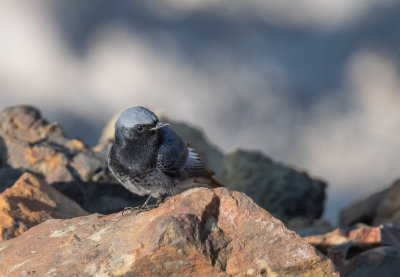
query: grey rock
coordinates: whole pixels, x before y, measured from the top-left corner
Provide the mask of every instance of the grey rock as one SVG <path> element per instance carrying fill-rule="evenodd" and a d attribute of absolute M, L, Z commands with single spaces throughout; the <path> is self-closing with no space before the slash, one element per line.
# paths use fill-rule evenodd
<path fill-rule="evenodd" d="M 340 214 L 340 222 L 342 225 L 349 226 L 359 223 L 363 223 L 374 226 L 377 226 L 381 224 L 394 222 L 395 223 L 400 224 L 400 180 L 396 180 L 391 186 L 383 190 L 373 194 L 364 199 L 355 202 L 342 210 Z"/>
<path fill-rule="evenodd" d="M 340 215 L 340 224 L 344 226 L 350 226 L 354 225 L 358 223 L 363 223 L 369 225 L 371 225 L 374 220 L 376 216 L 377 210 L 379 204 L 388 192 L 390 189 L 386 189 L 379 192 L 373 194 L 363 199 L 351 204 L 347 207 L 341 210 Z"/>
<path fill-rule="evenodd" d="M 394 222 L 400 225 L 400 180 L 396 180 L 392 185 L 377 206 L 376 215 L 373 221 L 372 225 L 379 225 L 385 223 Z"/>
<path fill-rule="evenodd" d="M 291 168 L 275 162 L 258 151 L 237 150 L 225 156 L 222 160 L 222 183 L 228 186 L 232 189 L 244 192 L 248 195 L 258 204 L 280 219 L 286 222 L 290 219 L 297 217 L 318 218 L 322 215 L 325 196 L 325 190 L 327 185 L 322 181 L 310 178 L 307 173 L 298 171 Z"/>
<path fill-rule="evenodd" d="M 387 277 L 400 276 L 400 248 L 396 247 L 388 246 L 382 246 L 362 253 L 351 260 L 351 263 L 342 267 L 341 270 L 342 276 L 355 277 L 373 277 L 377 276 L 382 277 Z"/>
<path fill-rule="evenodd" d="M 322 234 L 332 231 L 334 228 L 330 223 L 323 219 L 318 219 L 302 217 L 297 217 L 290 219 L 285 225 L 287 228 L 294 231 L 302 237 L 315 235 Z"/>

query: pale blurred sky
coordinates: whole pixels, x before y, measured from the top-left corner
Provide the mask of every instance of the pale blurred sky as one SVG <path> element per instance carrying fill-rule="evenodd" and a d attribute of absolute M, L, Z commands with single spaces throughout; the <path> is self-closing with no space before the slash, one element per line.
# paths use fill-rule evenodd
<path fill-rule="evenodd" d="M 400 38 L 400 2 L 387 0 L 354 0 L 242 1 L 236 0 L 202 1 L 198 0 L 96 1 L 0 1 L 0 108 L 16 104 L 27 103 L 40 107 L 46 118 L 60 122 L 70 136 L 77 136 L 94 145 L 103 126 L 113 114 L 131 105 L 144 105 L 164 112 L 172 119 L 189 122 L 205 130 L 209 139 L 227 153 L 236 147 L 261 150 L 276 160 L 303 169 L 329 182 L 326 218 L 334 220 L 339 209 L 350 202 L 388 185 L 400 175 L 400 81 L 399 60 Z"/>

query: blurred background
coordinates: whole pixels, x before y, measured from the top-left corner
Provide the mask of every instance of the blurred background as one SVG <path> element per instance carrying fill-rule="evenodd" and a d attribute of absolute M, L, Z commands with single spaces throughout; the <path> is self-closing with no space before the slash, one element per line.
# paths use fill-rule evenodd
<path fill-rule="evenodd" d="M 315 0 L 247 1 L 230 0 L 204 1 L 196 0 L 86 1 L 71 0 L 0 1 L 0 108 L 25 103 L 39 107 L 45 117 L 62 125 L 69 136 L 81 138 L 90 145 L 96 144 L 107 121 L 120 110 L 133 105 L 143 105 L 164 113 L 173 120 L 187 122 L 204 130 L 210 141 L 226 153 L 237 147 L 248 149 L 259 149 L 276 160 L 307 171 L 329 183 L 328 196 L 324 217 L 335 223 L 339 209 L 351 202 L 387 186 L 400 175 L 400 31 L 400 2 L 388 0 L 319 1 Z"/>

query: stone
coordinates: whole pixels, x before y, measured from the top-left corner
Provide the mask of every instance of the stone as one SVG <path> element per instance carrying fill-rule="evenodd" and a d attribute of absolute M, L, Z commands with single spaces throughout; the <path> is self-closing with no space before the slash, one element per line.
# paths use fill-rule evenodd
<path fill-rule="evenodd" d="M 76 203 L 59 192 L 55 189 L 48 185 L 38 177 L 29 173 L 24 173 L 16 182 L 12 187 L 7 189 L 0 194 L 0 241 L 16 237 L 30 228 L 49 219 L 60 218 L 65 219 L 89 214 Z M 29 122 L 26 118 L 24 122 Z"/>
<path fill-rule="evenodd" d="M 69 143 L 69 139 L 65 137 L 60 126 L 56 124 L 48 124 L 46 120 L 41 117 L 40 111 L 33 107 L 22 105 L 7 108 L 2 111 L 0 115 L 0 136 L 5 146 L 6 152 L 3 156 L 3 162 L 11 167 L 22 171 L 27 169 L 39 174 L 43 175 L 48 183 L 65 182 L 70 182 L 74 180 L 73 173 L 68 169 L 69 157 L 69 152 L 64 145 Z"/>
<path fill-rule="evenodd" d="M 255 202 L 270 212 L 276 217 L 286 222 L 295 217 L 318 218 L 322 215 L 325 195 L 326 184 L 319 180 L 311 178 L 307 173 L 298 171 L 284 165 L 275 162 L 258 151 L 247 151 L 239 149 L 227 155 L 222 160 L 222 183 L 227 185 L 229 188 L 243 192 L 250 196 Z"/>
<path fill-rule="evenodd" d="M 400 276 L 400 229 L 397 225 L 391 224 L 375 227 L 367 227 L 350 230 L 342 229 L 338 229 L 323 235 L 305 237 L 306 240 L 331 259 L 338 268 L 342 276 Z"/>
<path fill-rule="evenodd" d="M 302 237 L 307 236 L 322 234 L 332 231 L 334 228 L 329 222 L 323 219 L 317 219 L 305 217 L 296 217 L 289 220 L 285 223 L 285 226 L 289 229 L 294 231 Z"/>
<path fill-rule="evenodd" d="M 376 210 L 376 215 L 372 223 L 374 225 L 379 225 L 385 223 L 394 222 L 400 225 L 400 180 L 396 180 L 392 185 L 384 195 L 384 196 L 379 203 Z"/>
<path fill-rule="evenodd" d="M 350 226 L 359 223 L 364 223 L 370 225 L 377 226 L 381 224 L 394 222 L 400 225 L 400 180 L 396 180 L 391 186 L 383 190 L 373 194 L 366 198 L 356 202 L 343 209 L 340 214 L 340 223 L 345 226 Z"/>
<path fill-rule="evenodd" d="M 340 224 L 344 226 L 351 226 L 357 223 L 363 223 L 371 225 L 376 215 L 376 211 L 379 204 L 387 193 L 389 189 L 385 189 L 377 193 L 375 193 L 364 199 L 355 202 L 340 211 Z"/>
<path fill-rule="evenodd" d="M 32 228 L 17 238 L 0 243 L 0 275 L 7 276 L 94 276 L 254 276 L 339 276 L 331 261 L 321 254 L 312 246 L 294 232 L 286 229 L 284 225 L 242 193 L 222 188 L 211 190 L 204 188 L 195 188 L 173 197 L 155 209 L 137 214 L 133 211 L 125 214 L 118 213 L 105 216 L 97 214 L 65 220 L 50 220 Z"/>
<path fill-rule="evenodd" d="M 211 143 L 201 130 L 190 125 L 182 122 L 177 122 L 167 118 L 164 114 L 156 113 L 160 121 L 170 123 L 172 129 L 188 143 L 196 149 L 196 150 L 204 160 L 209 168 L 215 172 L 217 178 L 220 177 L 220 173 L 221 161 L 223 154 L 216 146 Z M 112 118 L 103 129 L 99 142 L 99 144 L 104 144 L 113 139 L 114 139 L 114 127 L 115 123 L 119 116 L 119 112 L 118 114 L 112 117 Z"/>
<path fill-rule="evenodd" d="M 75 201 L 85 209 L 90 212 L 111 213 L 122 209 L 127 206 L 136 206 L 144 199 L 130 193 L 117 182 L 108 170 L 106 162 L 107 146 L 101 145 L 93 149 L 84 144 L 80 139 L 66 137 L 60 125 L 53 123 L 49 123 L 42 116 L 39 110 L 31 106 L 22 105 L 7 108 L 1 111 L 0 116 L 0 176 L 6 176 L 0 182 L 0 188 L 4 189 L 15 181 L 15 176 L 26 171 L 32 172 L 42 176 L 49 185 L 54 187 Z"/>

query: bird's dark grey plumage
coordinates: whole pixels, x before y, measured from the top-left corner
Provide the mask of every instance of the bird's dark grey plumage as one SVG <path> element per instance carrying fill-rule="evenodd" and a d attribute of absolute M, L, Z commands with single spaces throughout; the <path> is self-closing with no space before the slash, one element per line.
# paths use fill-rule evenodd
<path fill-rule="evenodd" d="M 115 125 L 115 140 L 111 147 L 109 152 L 108 163 L 110 170 L 123 186 L 133 193 L 140 195 L 148 195 L 157 198 L 170 194 L 174 194 L 178 191 L 180 186 L 188 179 L 197 177 L 210 179 L 209 185 L 216 187 L 221 185 L 211 177 L 213 174 L 206 166 L 195 151 L 189 146 L 171 129 L 165 123 L 161 123 L 153 112 L 143 107 L 131 107 L 122 112 Z"/>

